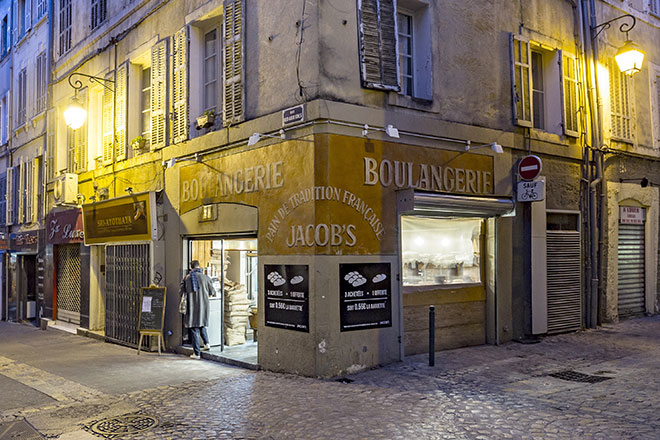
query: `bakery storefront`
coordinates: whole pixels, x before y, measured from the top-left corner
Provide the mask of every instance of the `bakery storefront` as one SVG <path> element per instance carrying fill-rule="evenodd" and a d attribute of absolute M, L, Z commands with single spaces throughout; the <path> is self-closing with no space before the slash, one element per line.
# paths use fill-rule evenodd
<path fill-rule="evenodd" d="M 489 155 L 414 146 L 338 135 L 317 135 L 314 139 L 287 141 L 220 157 L 204 157 L 203 162 L 179 167 L 179 209 L 184 266 L 192 259 L 199 259 L 218 283 L 219 309 L 226 314 L 236 309 L 237 315 L 222 318 L 218 347 L 233 337 L 253 345 L 257 362 L 262 368 L 313 376 L 331 376 L 397 361 L 406 355 L 423 352 L 428 346 L 428 305 L 436 305 L 436 349 L 487 343 L 487 309 L 492 308 L 495 280 L 496 218 L 514 210 L 511 198 L 495 196 L 494 158 Z M 256 328 L 251 327 L 249 317 L 256 318 Z M 230 303 L 237 297 L 236 308 Z"/>

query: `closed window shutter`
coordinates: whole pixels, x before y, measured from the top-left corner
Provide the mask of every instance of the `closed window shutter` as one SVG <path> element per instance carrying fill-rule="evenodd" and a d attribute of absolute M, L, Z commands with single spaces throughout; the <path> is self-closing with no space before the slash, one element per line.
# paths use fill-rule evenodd
<path fill-rule="evenodd" d="M 55 176 L 55 133 L 56 135 L 55 126 L 55 110 L 50 108 L 47 112 L 47 144 L 46 175 L 47 181 L 53 180 Z"/>
<path fill-rule="evenodd" d="M 31 215 L 29 221 L 31 222 L 35 222 L 39 220 L 41 216 L 40 214 L 41 212 L 39 200 L 39 196 L 41 187 L 40 188 L 41 178 L 40 180 L 41 172 L 41 162 L 42 162 L 40 157 L 35 157 L 32 162 L 32 168 L 31 189 L 30 193 L 31 201 Z"/>
<path fill-rule="evenodd" d="M 167 40 L 162 40 L 153 46 L 151 54 L 151 148 L 155 149 L 164 147 L 166 143 L 166 102 L 167 52 Z"/>
<path fill-rule="evenodd" d="M 361 79 L 363 88 L 400 91 L 400 86 L 399 82 L 398 43 L 396 20 L 396 0 L 358 0 L 359 40 L 359 48 Z"/>
<path fill-rule="evenodd" d="M 26 170 L 26 178 L 25 201 L 25 223 L 33 223 L 33 201 L 34 187 L 33 183 L 34 171 L 34 161 L 31 161 L 25 164 Z"/>
<path fill-rule="evenodd" d="M 244 0 L 225 0 L 223 10 L 224 15 L 223 26 L 223 71 L 224 75 L 223 112 L 223 121 L 225 126 L 244 121 L 244 74 L 243 70 L 244 58 Z"/>
<path fill-rule="evenodd" d="M 102 102 L 102 134 L 103 160 L 104 164 L 112 163 L 114 159 L 113 152 L 114 154 L 114 97 L 112 91 L 107 88 L 104 88 Z M 106 79 L 113 80 L 113 74 L 106 75 Z"/>
<path fill-rule="evenodd" d="M 117 70 L 115 85 L 115 95 L 116 108 L 115 112 L 116 122 L 115 132 L 116 152 L 116 160 L 123 160 L 126 158 L 127 142 L 126 136 L 127 126 L 127 82 L 128 68 L 127 63 L 123 63 Z"/>
<path fill-rule="evenodd" d="M 173 35 L 172 39 L 173 57 L 172 99 L 173 105 L 172 138 L 174 143 L 185 141 L 188 137 L 188 95 L 187 91 L 188 87 L 187 74 L 188 40 L 187 27 L 184 27 Z"/>
<path fill-rule="evenodd" d="M 569 56 L 563 55 L 560 50 L 559 60 L 560 58 L 560 71 L 562 75 L 560 82 L 562 86 L 563 112 L 563 126 L 565 135 L 575 137 L 579 136 L 578 101 L 578 86 L 576 70 L 576 59 Z"/>
<path fill-rule="evenodd" d="M 74 172 L 87 171 L 87 149 L 88 127 L 87 121 L 80 128 L 74 131 Z M 87 109 L 87 95 L 88 89 L 85 88 L 79 92 L 79 98 L 84 108 Z"/>
<path fill-rule="evenodd" d="M 27 31 L 31 29 L 31 10 L 32 0 L 25 0 L 25 30 Z"/>
<path fill-rule="evenodd" d="M 18 224 L 23 223 L 24 219 L 25 207 L 25 163 L 21 160 L 19 167 L 18 197 L 18 217 L 17 222 Z"/>
<path fill-rule="evenodd" d="M 655 82 L 656 106 L 656 142 L 655 144 L 657 148 L 660 148 L 660 72 L 658 72 L 655 77 Z"/>
<path fill-rule="evenodd" d="M 610 59 L 608 65 L 610 84 L 610 102 L 611 124 L 611 136 L 620 140 L 627 141 L 632 141 L 632 128 L 630 98 L 630 77 L 620 71 L 614 59 Z"/>
<path fill-rule="evenodd" d="M 526 127 L 533 127 L 531 80 L 531 51 L 529 42 L 526 38 L 519 35 L 511 34 L 510 39 L 512 82 L 513 119 L 515 124 Z"/>
<path fill-rule="evenodd" d="M 13 225 L 14 215 L 14 166 L 7 169 L 6 209 L 6 225 Z"/>

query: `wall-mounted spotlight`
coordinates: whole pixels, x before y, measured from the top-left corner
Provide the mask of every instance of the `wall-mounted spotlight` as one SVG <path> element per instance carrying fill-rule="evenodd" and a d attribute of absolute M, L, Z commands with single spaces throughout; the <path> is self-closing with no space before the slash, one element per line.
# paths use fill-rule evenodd
<path fill-rule="evenodd" d="M 262 138 L 269 138 L 280 139 L 285 140 L 286 138 L 285 130 L 281 129 L 279 131 L 279 135 L 277 136 L 272 135 L 268 134 L 264 134 L 256 132 L 251 135 L 248 140 L 248 146 L 252 146 L 259 142 Z"/>
<path fill-rule="evenodd" d="M 498 154 L 502 154 L 504 152 L 502 146 L 496 142 L 493 142 L 489 144 L 484 144 L 480 145 L 472 146 L 469 140 L 467 140 L 465 147 L 465 152 L 479 148 L 488 147 L 490 147 L 494 152 Z"/>
<path fill-rule="evenodd" d="M 362 131 L 362 136 L 367 136 L 370 132 L 374 132 L 381 131 L 386 133 L 389 137 L 396 138 L 400 138 L 399 130 L 391 124 L 389 124 L 383 128 L 379 128 L 371 127 L 367 124 L 364 124 Z"/>

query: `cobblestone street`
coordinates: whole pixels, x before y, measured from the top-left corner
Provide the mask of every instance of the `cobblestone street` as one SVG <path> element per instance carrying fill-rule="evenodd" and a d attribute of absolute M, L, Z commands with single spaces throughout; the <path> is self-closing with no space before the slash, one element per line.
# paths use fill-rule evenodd
<path fill-rule="evenodd" d="M 0 437 L 8 422 L 25 420 L 49 439 L 102 439 L 98 432 L 105 432 L 106 438 L 147 439 L 538 439 L 657 439 L 660 435 L 660 379 L 658 373 L 660 365 L 660 316 L 625 321 L 592 331 L 549 337 L 537 344 L 510 343 L 500 346 L 483 346 L 436 353 L 436 367 L 429 367 L 425 356 L 408 357 L 405 362 L 333 380 L 325 380 L 238 369 L 207 361 L 195 361 L 175 354 L 135 356 L 134 350 L 52 330 L 46 332 L 18 324 L 0 323 Z M 142 432 L 120 434 L 127 426 Z M 110 417 L 116 420 L 97 423 Z"/>

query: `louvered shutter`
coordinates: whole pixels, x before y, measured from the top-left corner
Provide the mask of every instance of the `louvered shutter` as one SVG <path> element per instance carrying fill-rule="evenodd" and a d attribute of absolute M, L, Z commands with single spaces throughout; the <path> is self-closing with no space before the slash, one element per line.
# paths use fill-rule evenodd
<path fill-rule="evenodd" d="M 632 136 L 631 105 L 630 98 L 630 77 L 620 71 L 613 57 L 608 64 L 610 84 L 610 101 L 611 123 L 611 136 L 625 141 L 632 141 Z"/>
<path fill-rule="evenodd" d="M 29 223 L 33 222 L 33 193 L 34 187 L 33 183 L 34 171 L 34 161 L 26 162 L 25 164 L 26 181 L 25 186 L 25 223 Z"/>
<path fill-rule="evenodd" d="M 56 112 L 55 114 L 55 109 L 48 109 L 47 112 L 47 148 L 46 171 L 46 178 L 49 182 L 54 179 L 55 175 L 55 141 L 56 137 L 55 122 Z"/>
<path fill-rule="evenodd" d="M 25 164 L 22 159 L 19 165 L 18 200 L 18 216 L 17 223 L 19 224 L 24 222 L 25 206 Z"/>
<path fill-rule="evenodd" d="M 6 200 L 6 224 L 10 225 L 14 224 L 14 167 L 7 168 Z"/>
<path fill-rule="evenodd" d="M 618 250 L 618 281 L 617 285 L 618 295 L 618 311 L 619 317 L 642 314 L 646 310 L 645 301 L 646 286 L 645 281 L 646 270 L 645 249 L 645 224 L 629 224 L 619 223 Z"/>
<path fill-rule="evenodd" d="M 126 159 L 127 141 L 126 137 L 127 125 L 127 96 L 128 68 L 127 63 L 123 63 L 117 70 L 115 85 L 115 101 L 116 105 L 115 116 L 116 120 L 115 135 L 115 144 L 116 160 L 122 160 Z"/>
<path fill-rule="evenodd" d="M 105 165 L 113 162 L 114 158 L 113 154 L 114 152 L 114 97 L 112 91 L 107 88 L 104 88 L 102 102 L 102 134 L 103 156 L 103 161 Z M 113 79 L 113 74 L 108 74 L 105 79 Z"/>
<path fill-rule="evenodd" d="M 151 149 L 155 149 L 164 147 L 166 143 L 166 88 L 167 66 L 167 40 L 162 40 L 153 46 L 151 54 Z"/>
<path fill-rule="evenodd" d="M 582 325 L 582 282 L 581 275 L 582 265 L 580 231 L 546 231 L 547 249 L 547 327 L 548 333 L 557 333 L 561 332 L 579 330 Z"/>
<path fill-rule="evenodd" d="M 244 118 L 244 74 L 243 70 L 244 58 L 244 0 L 225 0 L 223 11 L 224 15 L 223 26 L 223 70 L 224 76 L 223 81 L 223 120 L 225 126 L 242 122 Z"/>
<path fill-rule="evenodd" d="M 357 0 L 359 27 L 359 48 L 361 81 L 364 88 L 400 91 L 399 79 L 399 71 L 398 40 L 396 18 L 396 0 Z"/>
<path fill-rule="evenodd" d="M 41 209 L 39 201 L 40 200 L 39 196 L 41 192 L 41 178 L 40 180 L 41 172 L 41 165 L 42 161 L 40 157 L 33 158 L 32 164 L 31 189 L 30 194 L 31 202 L 31 215 L 29 221 L 32 222 L 37 222 L 40 218 Z"/>
<path fill-rule="evenodd" d="M 19 14 L 19 6 L 18 2 L 13 2 L 14 6 L 14 12 L 12 15 L 14 18 L 12 25 L 13 23 L 13 43 L 15 44 L 19 39 L 19 31 L 20 33 L 19 25 L 20 21 Z"/>
<path fill-rule="evenodd" d="M 577 85 L 576 62 L 575 58 L 567 55 L 563 55 L 562 51 L 559 51 L 561 95 L 563 104 L 562 108 L 563 128 L 565 135 L 575 137 L 579 136 L 578 104 Z"/>
<path fill-rule="evenodd" d="M 656 103 L 656 136 L 655 145 L 660 148 L 660 72 L 658 72 L 655 77 L 655 82 L 654 80 L 655 85 Z"/>
<path fill-rule="evenodd" d="M 510 39 L 511 66 L 512 78 L 512 89 L 513 119 L 515 124 L 529 128 L 533 127 L 532 102 L 531 51 L 528 39 L 520 35 L 511 34 Z"/>
<path fill-rule="evenodd" d="M 172 95 L 173 109 L 172 134 L 172 142 L 177 143 L 187 140 L 188 136 L 188 81 L 187 77 L 188 53 L 188 36 L 187 27 L 184 27 L 172 36 L 173 62 Z"/>
<path fill-rule="evenodd" d="M 87 149 L 88 127 L 87 120 L 85 123 L 78 129 L 74 131 L 74 166 L 73 168 L 74 172 L 87 171 Z M 86 88 L 79 92 L 79 98 L 86 111 L 87 107 L 88 98 L 87 100 L 88 89 Z M 111 97 L 112 93 L 110 93 Z"/>

